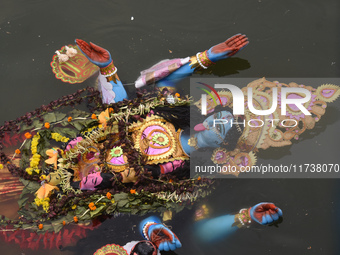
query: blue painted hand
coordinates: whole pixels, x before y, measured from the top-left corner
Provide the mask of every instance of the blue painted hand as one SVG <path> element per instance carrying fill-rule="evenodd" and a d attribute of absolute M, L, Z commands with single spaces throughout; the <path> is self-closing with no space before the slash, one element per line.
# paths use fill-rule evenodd
<path fill-rule="evenodd" d="M 274 205 L 276 204 L 266 202 L 262 202 L 254 206 L 249 209 L 249 213 L 252 219 L 253 220 L 262 225 L 266 225 L 277 222 L 279 219 L 283 214 L 281 209 L 276 206 Z"/>
<path fill-rule="evenodd" d="M 176 235 L 168 228 L 162 224 L 157 223 L 152 225 L 151 225 L 148 230 L 148 234 L 150 241 L 154 243 L 158 248 L 161 252 L 163 250 L 166 251 L 172 251 L 182 246 L 181 243 Z"/>

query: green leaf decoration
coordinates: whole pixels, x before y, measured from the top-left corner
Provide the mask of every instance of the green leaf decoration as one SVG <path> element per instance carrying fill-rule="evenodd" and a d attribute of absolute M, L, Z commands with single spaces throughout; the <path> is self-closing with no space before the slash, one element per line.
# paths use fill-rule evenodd
<path fill-rule="evenodd" d="M 43 123 L 42 123 L 38 120 L 34 120 L 32 123 L 32 125 L 28 125 L 24 124 L 21 126 L 20 132 L 27 131 L 25 130 L 30 130 L 36 128 L 41 127 L 45 124 Z"/>
<path fill-rule="evenodd" d="M 20 180 L 23 184 L 25 186 L 23 192 L 23 194 L 25 189 L 26 189 L 28 193 L 34 193 L 40 188 L 40 184 L 39 184 L 36 182 L 29 181 L 22 178 L 20 178 Z"/>
<path fill-rule="evenodd" d="M 58 121 L 63 120 L 66 116 L 66 114 L 64 113 L 59 112 L 55 112 L 56 121 Z"/>
<path fill-rule="evenodd" d="M 52 123 L 57 121 L 57 120 L 56 116 L 54 112 L 49 112 L 51 113 L 48 113 L 44 115 L 43 114 L 44 122 L 47 122 Z"/>
<path fill-rule="evenodd" d="M 83 213 L 88 209 L 85 209 L 85 208 L 81 206 L 77 206 L 75 210 L 75 215 L 83 215 Z"/>
<path fill-rule="evenodd" d="M 116 204 L 112 204 L 106 209 L 106 213 L 108 214 L 112 214 L 115 210 L 116 211 L 117 204 L 115 203 Z"/>
<path fill-rule="evenodd" d="M 59 220 L 53 221 L 51 225 L 52 225 L 53 229 L 54 232 L 57 233 L 63 228 L 63 224 L 62 223 L 63 219 L 61 219 Z"/>
<path fill-rule="evenodd" d="M 136 199 L 132 201 L 129 203 L 132 205 L 137 205 L 141 203 L 142 201 L 140 199 Z"/>
<path fill-rule="evenodd" d="M 61 126 L 67 126 L 71 124 L 66 120 L 59 123 Z"/>
<path fill-rule="evenodd" d="M 20 161 L 19 165 L 20 163 L 20 168 L 23 168 L 24 169 L 28 167 L 29 166 L 31 153 L 30 149 L 25 148 L 25 146 L 24 146 L 22 150 L 21 151 L 21 157 Z M 29 144 L 30 146 L 30 142 L 26 142 L 25 145 Z"/>
<path fill-rule="evenodd" d="M 113 196 L 115 201 L 118 202 L 119 200 L 123 200 L 128 198 L 128 194 L 126 193 L 121 192 L 121 193 L 116 194 Z"/>
<path fill-rule="evenodd" d="M 122 207 L 126 206 L 129 202 L 129 200 L 127 199 L 122 199 L 118 201 L 117 200 L 117 205 L 118 207 Z"/>
<path fill-rule="evenodd" d="M 73 110 L 70 112 L 69 111 L 69 116 L 72 116 L 73 118 L 80 117 L 88 117 L 91 115 L 87 112 L 76 109 L 75 109 Z"/>
<path fill-rule="evenodd" d="M 138 214 L 140 210 L 135 208 L 136 209 L 132 209 L 131 211 L 131 214 Z"/>
<path fill-rule="evenodd" d="M 70 123 L 71 125 L 75 127 L 78 131 L 82 130 L 84 128 L 84 124 L 83 126 L 80 121 L 74 121 Z"/>
<path fill-rule="evenodd" d="M 101 215 L 101 213 L 105 208 L 106 206 L 104 205 L 102 205 L 98 207 L 97 206 L 96 210 L 92 211 L 90 211 L 90 215 L 92 219 L 93 218 L 97 216 Z"/>
<path fill-rule="evenodd" d="M 30 197 L 23 197 L 25 198 L 21 198 L 18 202 L 19 208 L 20 208 L 24 207 L 27 202 L 29 198 Z"/>

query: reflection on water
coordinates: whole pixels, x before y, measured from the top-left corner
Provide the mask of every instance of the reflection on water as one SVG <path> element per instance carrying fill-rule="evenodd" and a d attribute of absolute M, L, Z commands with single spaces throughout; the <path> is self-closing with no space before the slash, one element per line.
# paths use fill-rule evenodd
<path fill-rule="evenodd" d="M 0 12 L 1 58 L 0 62 L 1 96 L 1 122 L 18 117 L 40 106 L 85 86 L 92 85 L 93 79 L 78 85 L 65 84 L 55 79 L 49 64 L 55 50 L 66 44 L 72 43 L 74 38 L 80 38 L 97 43 L 110 50 L 123 83 L 133 82 L 142 70 L 149 67 L 162 59 L 188 56 L 226 39 L 231 35 L 240 32 L 249 35 L 250 44 L 238 57 L 226 61 L 208 73 L 196 74 L 199 77 L 225 76 L 242 77 L 335 77 L 339 75 L 339 51 L 338 16 L 339 2 L 335 0 L 319 1 L 280 1 L 258 0 L 205 2 L 201 1 L 166 2 L 162 1 L 89 1 L 73 2 L 62 0 L 57 3 L 50 1 L 12 1 L 4 0 Z M 260 226 L 240 231 L 223 242 L 206 247 L 192 239 L 193 210 L 186 210 L 176 215 L 170 223 L 184 245 L 175 254 L 302 254 L 310 252 L 314 254 L 336 254 L 337 233 L 333 226 L 339 210 L 337 180 L 277 180 L 221 180 L 211 196 L 205 202 L 209 204 L 215 216 L 223 214 L 236 212 L 241 208 L 253 205 L 260 201 L 273 201 L 284 210 L 284 222 L 277 228 Z M 304 136 L 304 140 L 287 149 L 273 153 L 260 153 L 259 163 L 263 162 L 276 164 L 297 161 L 301 163 L 312 162 L 339 163 L 338 133 L 339 125 L 339 103 L 330 107 L 320 123 L 317 131 Z M 95 250 L 108 243 L 124 244 L 129 241 L 141 239 L 136 227 L 141 217 L 124 215 L 118 218 L 108 219 L 92 231 L 86 231 L 87 236 L 71 246 L 52 250 L 47 254 L 92 254 Z M 46 250 L 33 251 L 21 250 L 14 242 L 6 243 L 0 239 L 0 244 L 4 254 L 46 254 Z M 13 215 L 15 200 L 1 202 L 1 209 Z M 188 81 L 183 81 L 179 86 L 185 86 Z M 133 87 L 129 86 L 128 90 L 132 93 Z"/>

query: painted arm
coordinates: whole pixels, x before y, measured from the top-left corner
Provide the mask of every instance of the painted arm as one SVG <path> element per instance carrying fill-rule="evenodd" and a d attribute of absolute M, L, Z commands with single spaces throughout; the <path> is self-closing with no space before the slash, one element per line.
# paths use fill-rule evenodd
<path fill-rule="evenodd" d="M 152 216 L 147 218 L 142 221 L 141 222 L 139 226 L 140 233 L 142 234 L 145 239 L 149 240 L 157 246 L 157 247 L 160 251 L 164 250 L 165 251 L 176 250 L 174 249 L 179 248 L 182 246 L 177 236 L 168 228 L 164 225 L 162 224 L 160 219 L 154 216 Z"/>
<path fill-rule="evenodd" d="M 191 57 L 189 63 L 185 64 L 175 71 L 168 76 L 158 82 L 156 86 L 161 87 L 167 86 L 173 87 L 177 81 L 185 77 L 190 75 L 196 71 L 196 70 L 205 69 L 219 61 L 230 57 L 234 55 L 239 51 L 245 47 L 249 43 L 248 38 L 244 35 L 236 34 L 225 41 L 212 47 L 208 50 L 201 52 L 197 53 L 196 55 Z"/>
<path fill-rule="evenodd" d="M 247 209 L 241 209 L 238 214 L 234 215 L 226 215 L 211 219 L 207 219 L 197 222 L 195 228 L 195 232 L 198 238 L 202 241 L 209 242 L 213 242 L 222 240 L 227 237 L 238 229 L 242 227 L 249 227 L 252 222 L 254 221 L 262 225 L 268 225 L 277 222 L 282 215 L 281 209 L 277 207 L 272 203 L 260 203 L 254 206 Z"/>
<path fill-rule="evenodd" d="M 111 56 L 110 52 L 107 50 L 90 42 L 89 44 L 82 40 L 76 38 L 76 43 L 81 52 L 88 58 L 90 62 L 98 66 L 102 75 L 106 77 L 107 82 L 109 82 L 112 86 L 112 90 L 114 93 L 114 99 L 109 102 L 104 103 L 112 103 L 116 102 L 121 101 L 128 98 L 125 90 L 117 74 L 117 67 L 114 66 Z"/>

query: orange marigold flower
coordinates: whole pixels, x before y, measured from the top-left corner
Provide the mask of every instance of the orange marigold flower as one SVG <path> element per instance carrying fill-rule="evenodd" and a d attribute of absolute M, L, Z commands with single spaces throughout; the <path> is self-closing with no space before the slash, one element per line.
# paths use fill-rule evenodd
<path fill-rule="evenodd" d="M 97 119 L 97 118 L 96 114 L 92 114 L 91 117 L 93 119 Z"/>
<path fill-rule="evenodd" d="M 76 216 L 75 215 L 73 219 L 76 224 L 78 221 L 78 217 Z"/>
<path fill-rule="evenodd" d="M 172 183 L 174 181 L 171 179 L 170 178 L 169 183 Z"/>
<path fill-rule="evenodd" d="M 109 113 L 113 113 L 114 112 L 113 108 L 110 107 L 109 109 Z"/>
<path fill-rule="evenodd" d="M 130 189 L 130 193 L 133 194 L 137 193 L 136 192 L 136 190 L 134 189 Z"/>
<path fill-rule="evenodd" d="M 49 129 L 50 127 L 50 123 L 47 122 L 44 124 L 45 128 Z"/>
<path fill-rule="evenodd" d="M 20 154 L 21 153 L 20 149 L 16 149 L 15 152 L 16 154 Z"/>
<path fill-rule="evenodd" d="M 202 179 L 201 178 L 200 175 L 197 179 L 198 181 Z"/>
<path fill-rule="evenodd" d="M 43 224 L 39 224 L 38 227 L 41 231 L 43 228 Z"/>
<path fill-rule="evenodd" d="M 25 133 L 25 138 L 28 139 L 29 139 L 33 136 L 28 132 Z"/>
<path fill-rule="evenodd" d="M 92 212 L 93 211 L 96 210 L 96 207 L 94 203 L 92 201 L 88 206 Z"/>
<path fill-rule="evenodd" d="M 64 227 L 66 225 L 66 221 L 64 221 L 62 223 Z"/>
<path fill-rule="evenodd" d="M 175 97 L 180 97 L 180 94 L 179 93 L 175 93 Z"/>
<path fill-rule="evenodd" d="M 72 117 L 70 117 L 72 116 L 68 117 L 68 122 L 71 122 L 72 121 Z"/>
<path fill-rule="evenodd" d="M 94 207 L 95 205 L 92 201 L 88 206 L 91 210 L 91 207 Z"/>
<path fill-rule="evenodd" d="M 107 192 L 106 196 L 110 201 L 112 198 L 112 194 L 109 192 Z"/>

